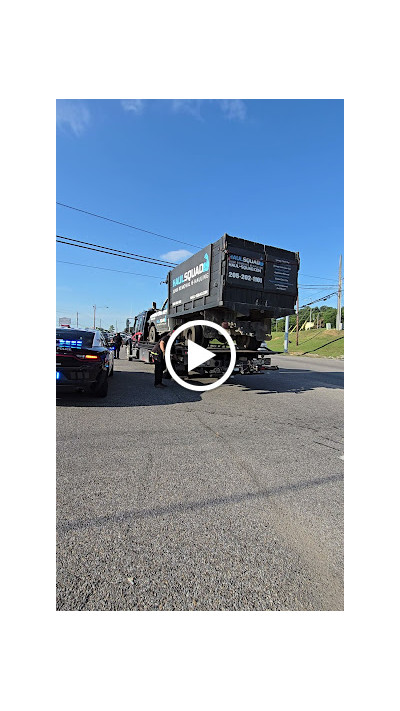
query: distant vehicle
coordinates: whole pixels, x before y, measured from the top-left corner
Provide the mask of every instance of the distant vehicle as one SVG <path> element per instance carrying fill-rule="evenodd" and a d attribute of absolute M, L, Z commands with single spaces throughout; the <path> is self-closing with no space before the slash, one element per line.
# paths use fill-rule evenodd
<path fill-rule="evenodd" d="M 114 352 L 109 346 L 104 335 L 100 331 L 66 328 L 56 328 L 56 387 L 58 391 L 71 391 L 71 390 L 88 392 L 97 397 L 106 397 L 108 390 L 108 379 L 113 375 L 114 363 Z"/>
<path fill-rule="evenodd" d="M 119 335 L 121 335 L 122 341 L 122 345 L 126 345 L 129 340 L 131 339 L 131 334 L 129 333 L 123 332 Z"/>
<path fill-rule="evenodd" d="M 114 334 L 107 332 L 102 332 L 102 334 L 108 346 L 113 349 L 113 340 Z"/>

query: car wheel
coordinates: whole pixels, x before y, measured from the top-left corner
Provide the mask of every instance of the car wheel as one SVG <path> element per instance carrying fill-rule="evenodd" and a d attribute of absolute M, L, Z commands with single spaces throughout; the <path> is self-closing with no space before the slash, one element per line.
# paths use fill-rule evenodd
<path fill-rule="evenodd" d="M 157 333 L 156 328 L 154 324 L 153 323 L 150 327 L 148 337 L 149 342 L 154 343 L 157 341 Z"/>
<path fill-rule="evenodd" d="M 108 392 L 108 377 L 106 376 L 97 386 L 93 394 L 96 397 L 103 398 L 101 397 L 106 397 Z"/>

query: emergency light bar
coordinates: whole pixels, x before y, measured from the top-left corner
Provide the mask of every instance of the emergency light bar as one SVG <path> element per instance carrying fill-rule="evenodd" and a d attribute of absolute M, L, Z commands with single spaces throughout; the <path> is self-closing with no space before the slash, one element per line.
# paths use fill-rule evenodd
<path fill-rule="evenodd" d="M 56 339 L 56 344 L 58 344 L 62 347 L 82 347 L 82 340 L 72 340 L 60 339 Z"/>

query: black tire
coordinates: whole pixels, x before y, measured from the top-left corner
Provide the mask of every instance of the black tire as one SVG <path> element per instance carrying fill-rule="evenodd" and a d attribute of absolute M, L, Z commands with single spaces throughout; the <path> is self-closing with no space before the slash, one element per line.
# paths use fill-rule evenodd
<path fill-rule="evenodd" d="M 194 326 L 196 327 L 191 327 L 185 330 L 184 334 L 185 338 L 194 342 L 198 344 L 198 345 L 202 345 L 204 340 L 203 333 L 203 328 L 200 326 Z"/>
<path fill-rule="evenodd" d="M 106 397 L 108 392 L 108 378 L 106 373 L 106 375 L 97 386 L 93 393 L 94 396 L 100 398 Z"/>
<path fill-rule="evenodd" d="M 239 349 L 255 350 L 259 347 L 259 343 L 255 337 L 251 336 L 245 336 L 236 336 L 236 344 Z"/>
<path fill-rule="evenodd" d="M 154 324 L 152 324 L 149 329 L 149 331 L 148 338 L 149 342 L 153 343 L 157 342 L 157 332 L 156 328 Z"/>
<path fill-rule="evenodd" d="M 245 347 L 250 350 L 257 350 L 260 344 L 256 337 L 253 337 L 249 336 L 247 340 L 246 345 Z"/>

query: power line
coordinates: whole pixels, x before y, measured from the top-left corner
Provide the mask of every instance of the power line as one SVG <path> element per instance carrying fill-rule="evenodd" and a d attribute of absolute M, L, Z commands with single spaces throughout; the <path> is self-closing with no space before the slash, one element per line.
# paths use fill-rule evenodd
<path fill-rule="evenodd" d="M 316 285 L 306 285 L 298 284 L 298 288 L 301 289 L 307 289 L 312 290 L 317 289 L 321 289 L 321 287 L 326 290 L 328 290 L 337 286 L 336 284 L 331 284 L 327 285 L 324 287 L 322 287 L 322 284 Z"/>
<path fill-rule="evenodd" d="M 89 243 L 58 235 L 56 235 L 56 241 L 62 244 L 65 244 L 70 246 L 84 248 L 92 251 L 96 251 L 101 253 L 119 257 L 126 258 L 153 264 L 157 266 L 168 267 L 170 270 L 175 264 L 171 262 L 162 261 L 151 257 L 147 257 L 143 255 L 137 255 L 133 253 L 124 252 L 108 247 L 104 247 L 100 245 L 92 245 Z"/>
<path fill-rule="evenodd" d="M 108 268 L 104 268 L 91 265 L 87 265 L 78 263 L 69 262 L 62 260 L 55 260 L 59 263 L 74 265 L 91 268 L 96 269 L 104 270 L 121 273 L 149 278 L 154 278 L 159 280 L 160 278 L 159 276 L 143 274 L 136 273 L 120 270 L 116 270 Z"/>
<path fill-rule="evenodd" d="M 300 307 L 302 309 L 315 303 L 319 303 L 318 302 L 327 300 L 328 298 L 337 294 L 337 291 L 320 298 L 308 303 L 309 304 L 304 304 L 304 305 Z"/>
<path fill-rule="evenodd" d="M 302 276 L 323 280 L 330 281 L 330 282 L 335 280 L 332 278 L 328 278 L 319 276 L 315 276 L 302 273 Z"/>
<path fill-rule="evenodd" d="M 57 205 L 89 215 L 98 218 L 136 230 L 159 237 L 164 239 L 196 248 L 201 249 L 201 247 L 187 242 L 168 237 L 164 235 L 157 233 L 122 222 L 94 213 L 56 201 Z"/>
<path fill-rule="evenodd" d="M 56 235 L 57 237 L 70 242 L 74 242 L 104 249 L 120 254 L 124 254 L 137 257 L 141 257 L 147 259 L 157 262 L 162 262 L 163 266 L 167 264 L 167 265 L 176 266 L 176 263 L 167 260 L 155 258 L 126 251 L 120 250 L 110 247 L 106 247 L 98 244 L 92 243 L 87 242 L 82 240 L 78 240 L 74 238 L 65 237 L 60 235 Z"/>

